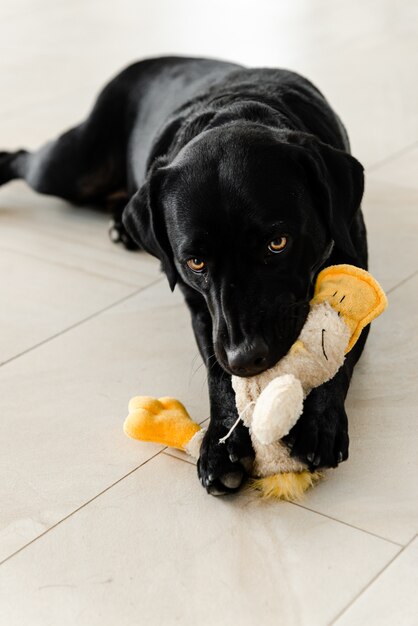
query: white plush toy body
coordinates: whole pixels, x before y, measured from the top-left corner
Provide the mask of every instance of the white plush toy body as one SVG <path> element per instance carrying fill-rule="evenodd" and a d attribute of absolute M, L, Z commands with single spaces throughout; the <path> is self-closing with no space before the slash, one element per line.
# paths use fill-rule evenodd
<path fill-rule="evenodd" d="M 382 288 L 367 271 L 348 265 L 337 265 L 326 268 L 318 275 L 309 314 L 299 337 L 287 354 L 275 366 L 256 376 L 247 378 L 232 377 L 239 417 L 249 429 L 255 453 L 255 459 L 252 475 L 256 479 L 253 484 L 267 497 L 272 496 L 289 500 L 297 499 L 318 477 L 318 473 L 311 473 L 303 463 L 290 455 L 289 448 L 282 441 L 296 423 L 303 411 L 303 401 L 312 389 L 332 379 L 344 362 L 345 355 L 355 344 L 363 329 L 386 308 L 387 300 Z M 181 403 L 171 398 L 156 399 L 145 397 L 138 397 L 131 400 L 128 417 L 125 423 L 125 432 L 134 438 L 162 443 L 180 448 L 198 458 L 201 441 L 204 434 L 199 425 L 192 420 Z M 221 446 L 238 422 L 238 419 L 227 435 L 220 440 Z"/>
<path fill-rule="evenodd" d="M 246 378 L 232 377 L 232 383 L 236 396 L 237 410 L 250 431 L 253 446 L 256 454 L 253 472 L 258 478 L 286 472 L 300 472 L 306 470 L 306 466 L 296 459 L 291 457 L 287 446 L 281 441 L 296 423 L 302 413 L 304 400 L 312 389 L 332 379 L 343 364 L 346 354 L 355 344 L 363 328 L 381 313 L 387 305 L 386 296 L 377 281 L 366 271 L 350 265 L 329 266 L 319 274 L 309 314 L 299 337 L 290 350 L 276 365 L 255 377 Z"/>
<path fill-rule="evenodd" d="M 256 457 L 253 473 L 257 476 L 263 476 L 285 471 L 299 471 L 306 468 L 303 464 L 289 456 L 288 449 L 280 440 L 288 434 L 299 418 L 303 409 L 303 401 L 312 389 L 333 378 L 342 365 L 351 334 L 350 330 L 343 320 L 327 301 L 312 306 L 300 335 L 288 354 L 273 367 L 254 377 L 247 378 L 233 377 L 232 383 L 236 396 L 237 409 L 245 425 L 249 428 Z"/>

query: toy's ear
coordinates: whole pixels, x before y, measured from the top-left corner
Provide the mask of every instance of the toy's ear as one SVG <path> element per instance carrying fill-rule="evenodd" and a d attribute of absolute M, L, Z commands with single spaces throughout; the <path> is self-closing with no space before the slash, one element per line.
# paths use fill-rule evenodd
<path fill-rule="evenodd" d="M 358 258 L 358 252 L 355 248 L 350 233 L 350 228 L 354 217 L 360 206 L 364 190 L 364 171 L 362 166 L 355 158 L 345 151 L 336 149 L 319 141 L 313 136 L 303 133 L 291 133 L 290 140 L 304 149 L 306 166 L 310 172 L 313 190 L 318 202 L 318 206 L 330 228 L 330 235 L 339 250 L 343 251 L 353 262 Z"/>
<path fill-rule="evenodd" d="M 122 220 L 127 232 L 137 244 L 161 261 L 162 267 L 167 276 L 171 290 L 174 290 L 177 280 L 177 272 L 174 264 L 173 253 L 167 233 L 164 214 L 161 199 L 161 192 L 166 172 L 164 166 L 167 162 L 162 158 L 156 160 L 148 173 L 147 180 L 133 196 L 123 211 Z"/>

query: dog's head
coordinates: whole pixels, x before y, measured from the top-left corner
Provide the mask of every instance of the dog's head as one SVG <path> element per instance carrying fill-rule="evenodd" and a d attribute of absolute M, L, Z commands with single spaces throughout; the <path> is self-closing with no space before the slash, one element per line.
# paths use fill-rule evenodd
<path fill-rule="evenodd" d="M 162 159 L 155 162 L 144 185 L 132 199 L 124 213 L 124 224 L 131 236 L 147 250 L 160 259 L 172 289 L 179 278 L 204 296 L 212 318 L 214 348 L 218 360 L 229 373 L 244 376 L 254 375 L 271 366 L 284 356 L 299 334 L 307 316 L 314 278 L 335 243 L 347 262 L 357 257 L 350 235 L 350 224 L 360 205 L 363 189 L 363 168 L 352 156 L 320 142 L 310 135 L 299 133 L 283 133 L 246 123 L 228 126 L 205 131 L 186 145 L 169 165 Z"/>

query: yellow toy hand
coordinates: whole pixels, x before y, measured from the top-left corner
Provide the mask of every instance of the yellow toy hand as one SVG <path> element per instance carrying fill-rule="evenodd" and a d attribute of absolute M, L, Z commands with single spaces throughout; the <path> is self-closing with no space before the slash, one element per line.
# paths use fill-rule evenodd
<path fill-rule="evenodd" d="M 367 271 L 354 266 L 340 264 L 342 265 L 330 266 L 321 271 L 317 278 L 315 293 L 310 305 L 326 301 L 337 311 L 351 331 L 351 337 L 346 352 L 350 351 L 358 339 L 363 328 L 384 311 L 387 306 L 387 298 L 379 284 Z"/>
<path fill-rule="evenodd" d="M 175 399 L 169 397 L 155 398 L 147 396 L 136 396 L 130 400 L 128 408 L 129 413 L 124 423 L 124 432 L 130 437 L 144 441 L 149 441 L 185 450 L 188 443 L 201 427 L 193 421 L 182 403 Z"/>

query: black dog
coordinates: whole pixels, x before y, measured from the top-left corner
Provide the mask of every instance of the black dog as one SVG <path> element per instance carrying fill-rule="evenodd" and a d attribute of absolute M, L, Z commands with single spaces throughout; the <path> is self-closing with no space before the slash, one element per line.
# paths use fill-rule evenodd
<path fill-rule="evenodd" d="M 348 263 L 367 268 L 367 249 L 365 229 L 360 207 L 363 191 L 363 168 L 350 154 L 345 129 L 320 92 L 309 81 L 289 71 L 274 69 L 246 69 L 237 65 L 212 60 L 169 57 L 146 60 L 128 67 L 105 87 L 87 120 L 36 152 L 0 153 L 0 184 L 19 176 L 40 193 L 57 195 L 76 203 L 100 203 L 120 192 L 129 201 L 124 211 L 117 210 L 111 236 L 124 242 L 127 247 L 141 247 L 160 259 L 172 290 L 177 282 L 191 311 L 197 343 L 208 370 L 211 416 L 198 465 L 199 478 L 212 495 L 237 491 L 249 470 L 253 454 L 248 432 L 244 426 L 237 427 L 225 445 L 217 443 L 237 417 L 230 375 L 252 376 L 278 362 L 296 339 L 306 319 L 315 276 L 327 264 Z M 311 392 L 306 401 L 303 415 L 287 439 L 293 453 L 313 468 L 336 465 L 348 456 L 347 417 L 343 406 L 354 364 L 358 360 L 366 338 L 365 332 L 334 379 Z"/>

